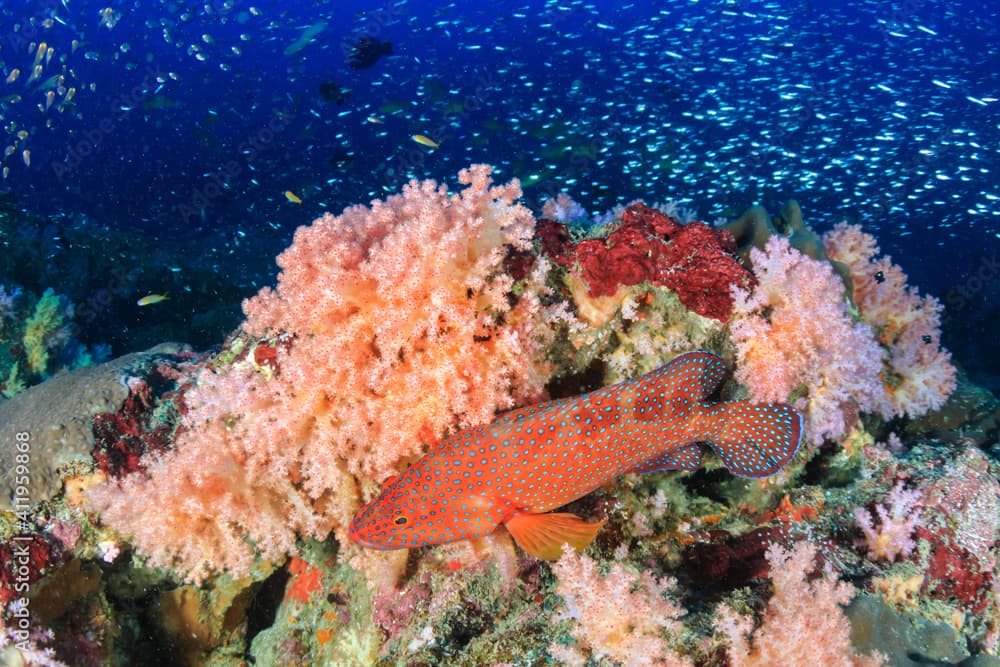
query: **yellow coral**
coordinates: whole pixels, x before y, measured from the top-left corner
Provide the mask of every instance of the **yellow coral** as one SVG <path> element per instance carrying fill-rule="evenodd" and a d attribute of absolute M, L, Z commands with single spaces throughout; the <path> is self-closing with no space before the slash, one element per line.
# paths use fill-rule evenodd
<path fill-rule="evenodd" d="M 0 390 L 0 394 L 5 398 L 11 398 L 15 395 L 27 389 L 22 377 L 19 377 L 19 365 L 16 361 L 11 367 L 7 378 Z"/>
<path fill-rule="evenodd" d="M 45 290 L 35 307 L 33 314 L 27 321 L 23 339 L 24 348 L 30 371 L 36 374 L 42 374 L 46 371 L 49 361 L 49 356 L 47 343 L 50 337 L 63 326 L 63 316 L 60 306 L 60 297 L 50 288 Z"/>
<path fill-rule="evenodd" d="M 898 573 L 894 573 L 881 577 L 877 577 L 872 580 L 873 587 L 890 603 L 897 608 L 902 608 L 906 606 L 917 606 L 917 597 L 924 582 L 925 576 L 921 573 L 905 575 Z"/>

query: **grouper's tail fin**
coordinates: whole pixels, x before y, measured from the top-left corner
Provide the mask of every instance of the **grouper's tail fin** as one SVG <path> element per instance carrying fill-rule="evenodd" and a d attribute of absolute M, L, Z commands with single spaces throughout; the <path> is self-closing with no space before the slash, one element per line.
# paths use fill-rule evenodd
<path fill-rule="evenodd" d="M 793 407 L 784 403 L 757 403 L 745 401 L 716 404 L 706 409 L 705 424 L 711 436 L 706 442 L 720 458 L 728 470 L 738 476 L 758 478 L 774 474 L 790 461 L 799 449 L 803 433 L 803 422 L 801 414 Z"/>

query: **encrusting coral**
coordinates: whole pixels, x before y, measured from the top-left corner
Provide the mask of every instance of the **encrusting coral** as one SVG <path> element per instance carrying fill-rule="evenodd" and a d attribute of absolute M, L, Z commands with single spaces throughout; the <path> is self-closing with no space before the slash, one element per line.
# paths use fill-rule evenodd
<path fill-rule="evenodd" d="M 382 479 L 401 470 L 448 431 L 489 422 L 497 411 L 541 399 L 550 368 L 544 358 L 544 259 L 525 269 L 510 259 L 528 248 L 534 227 L 531 212 L 514 201 L 521 195 L 517 181 L 492 187 L 489 167 L 479 164 L 459 174 L 464 191 L 452 195 L 432 181 L 412 182 L 398 195 L 321 218 L 297 231 L 293 245 L 280 256 L 278 285 L 245 302 L 247 349 L 233 364 L 205 369 L 185 400 L 187 411 L 173 450 L 119 483 L 95 490 L 90 497 L 106 523 L 129 535 L 152 563 L 181 570 L 196 581 L 218 570 L 245 574 L 256 557 L 276 559 L 295 552 L 298 537 L 324 538 L 334 529 L 343 539 L 352 514 Z"/>
<path fill-rule="evenodd" d="M 645 281 L 670 288 L 687 308 L 702 316 L 725 321 L 731 313 L 732 301 L 729 285 L 750 286 L 754 279 L 733 256 L 736 246 L 730 234 L 699 222 L 683 224 L 662 212 L 636 202 L 623 211 L 620 225 L 604 238 L 591 238 L 572 244 L 566 227 L 550 220 L 539 220 L 539 236 L 546 253 L 559 264 L 569 268 L 571 277 L 582 280 L 590 297 L 612 297 L 624 286 L 631 286 Z"/>

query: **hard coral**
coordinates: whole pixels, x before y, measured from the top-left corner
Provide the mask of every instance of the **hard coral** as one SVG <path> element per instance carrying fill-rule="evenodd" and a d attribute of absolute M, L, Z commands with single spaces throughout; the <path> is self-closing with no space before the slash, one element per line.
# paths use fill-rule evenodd
<path fill-rule="evenodd" d="M 346 527 L 361 502 L 388 475 L 398 473 L 448 431 L 490 422 L 497 411 L 541 399 L 550 368 L 543 357 L 542 296 L 546 263 L 539 260 L 519 283 L 503 269 L 510 251 L 528 249 L 534 228 L 530 211 L 515 202 L 521 191 L 517 182 L 492 187 L 489 166 L 478 165 L 459 173 L 466 190 L 452 195 L 432 181 L 412 182 L 398 195 L 321 218 L 297 231 L 293 245 L 280 255 L 278 285 L 245 302 L 246 330 L 252 337 L 283 340 L 260 354 L 234 355 L 234 362 L 203 371 L 185 398 L 188 410 L 173 450 L 122 482 L 92 495 L 106 522 L 133 536 L 135 545 L 157 565 L 175 566 L 196 580 L 218 570 L 246 573 L 255 558 L 279 559 L 296 551 L 296 539 L 306 535 L 324 539 L 332 529 L 346 542 Z"/>
<path fill-rule="evenodd" d="M 684 225 L 661 212 L 636 202 L 623 211 L 620 225 L 605 238 L 589 239 L 573 244 L 561 224 L 547 220 L 539 221 L 539 236 L 546 251 L 556 262 L 569 268 L 586 283 L 589 295 L 593 297 L 610 296 L 621 286 L 630 286 L 645 281 L 667 287 L 676 292 L 684 306 L 700 315 L 724 321 L 729 317 L 732 308 L 731 285 L 746 287 L 753 283 L 752 275 L 733 257 L 736 247 L 731 235 L 698 222 Z"/>

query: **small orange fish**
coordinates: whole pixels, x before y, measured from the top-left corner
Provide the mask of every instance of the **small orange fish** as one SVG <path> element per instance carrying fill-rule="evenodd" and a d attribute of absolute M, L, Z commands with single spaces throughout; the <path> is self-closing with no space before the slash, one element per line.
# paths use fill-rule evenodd
<path fill-rule="evenodd" d="M 349 529 L 350 538 L 363 546 L 379 549 L 397 549 L 444 543 L 490 534 L 502 523 L 524 550 L 542 559 L 559 558 L 564 542 L 580 550 L 589 544 L 603 523 L 588 523 L 570 513 L 546 513 L 583 496 L 624 473 L 649 473 L 664 470 L 695 470 L 701 465 L 702 442 L 711 448 L 733 474 L 749 477 L 771 476 L 791 460 L 801 443 L 802 417 L 794 408 L 784 403 L 706 402 L 727 375 L 724 361 L 710 352 L 694 352 L 680 355 L 653 373 L 589 393 L 506 412 L 490 424 L 451 435 L 399 476 L 387 478 L 378 495 L 356 514 Z"/>
<path fill-rule="evenodd" d="M 294 204 L 302 204 L 302 199 L 297 195 L 293 192 L 289 190 L 290 191 L 285 191 L 284 195 L 288 201 Z"/>

